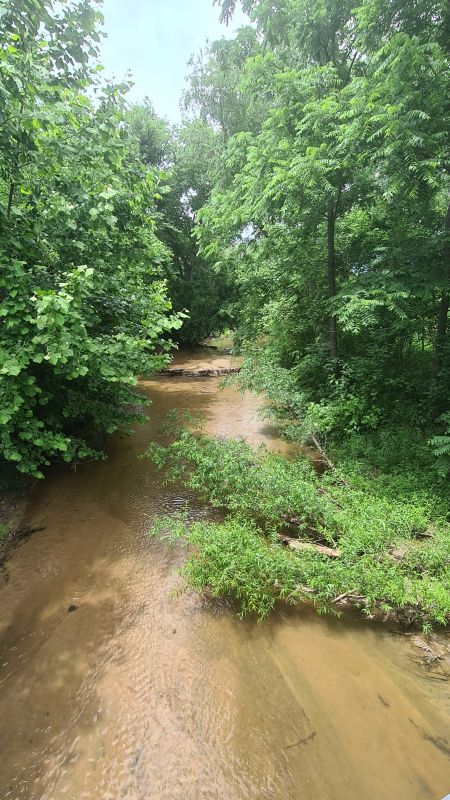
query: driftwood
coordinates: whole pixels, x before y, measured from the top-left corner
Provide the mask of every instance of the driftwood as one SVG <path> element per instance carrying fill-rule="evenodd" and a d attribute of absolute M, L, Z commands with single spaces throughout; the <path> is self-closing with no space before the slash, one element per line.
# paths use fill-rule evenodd
<path fill-rule="evenodd" d="M 380 619 L 384 622 L 393 621 L 400 626 L 405 629 L 410 627 L 418 622 L 418 609 L 412 605 L 408 605 L 400 609 L 393 609 L 386 611 L 384 607 L 382 597 L 373 603 L 370 614 L 367 614 L 367 619 Z M 339 595 L 330 601 L 332 604 L 341 608 L 348 608 L 354 606 L 358 608 L 368 607 L 368 598 L 364 595 L 356 594 L 354 590 L 350 590 Z M 310 597 L 313 602 L 316 595 L 318 594 L 317 590 L 307 586 L 299 586 L 299 589 L 303 595 Z M 450 674 L 446 675 L 442 679 L 447 680 Z"/>
<path fill-rule="evenodd" d="M 235 368 L 203 368 L 195 370 L 180 368 L 167 368 L 159 371 L 159 374 L 174 377 L 216 377 L 240 373 L 241 368 L 237 367 Z"/>
<path fill-rule="evenodd" d="M 334 604 L 338 604 L 344 601 L 346 601 L 349 596 L 355 596 L 354 593 L 354 589 L 349 592 L 347 591 L 341 594 L 332 600 L 333 605 Z"/>
<path fill-rule="evenodd" d="M 336 472 L 336 467 L 332 461 L 330 460 L 315 434 L 311 432 L 310 438 L 322 461 L 330 472 Z M 350 489 L 350 484 L 343 478 L 339 475 L 336 480 L 336 484 L 337 483 Z"/>
<path fill-rule="evenodd" d="M 290 549 L 294 551 L 305 550 L 313 550 L 323 555 L 333 558 L 338 558 L 341 556 L 341 552 L 337 549 L 332 548 L 322 545 L 304 541 L 279 534 L 278 539 L 286 545 Z"/>
<path fill-rule="evenodd" d="M 362 605 L 366 605 L 367 601 L 366 597 L 362 595 L 357 595 L 350 592 L 346 592 L 333 599 L 332 603 L 336 605 L 344 605 L 351 604 L 360 606 Z"/>
<path fill-rule="evenodd" d="M 358 595 L 353 593 L 353 589 L 348 592 L 343 593 L 331 601 L 334 605 L 343 606 L 352 605 L 363 606 L 367 604 L 367 598 L 363 595 Z M 317 594 L 317 590 L 307 586 L 302 586 L 300 587 L 302 594 L 313 597 Z"/>

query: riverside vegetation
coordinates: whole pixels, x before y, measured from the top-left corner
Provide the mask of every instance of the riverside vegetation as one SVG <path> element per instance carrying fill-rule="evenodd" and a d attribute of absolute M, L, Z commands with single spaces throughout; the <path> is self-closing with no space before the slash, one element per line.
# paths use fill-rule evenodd
<path fill-rule="evenodd" d="M 263 617 L 274 607 L 277 598 L 295 602 L 308 597 L 320 611 L 338 610 L 342 604 L 356 603 L 369 615 L 380 612 L 407 625 L 420 620 L 426 631 L 434 621 L 445 625 L 450 613 L 449 571 L 450 557 L 450 526 L 445 518 L 448 507 L 430 486 L 419 488 L 419 474 L 415 493 L 411 491 L 412 476 L 377 480 L 363 475 L 352 462 L 341 469 L 326 469 L 321 476 L 303 454 L 289 460 L 262 447 L 253 450 L 245 441 L 219 440 L 193 430 L 173 427 L 173 422 L 163 430 L 176 436 L 169 446 L 151 445 L 148 455 L 165 472 L 169 481 L 182 482 L 188 489 L 196 491 L 210 507 L 225 510 L 225 520 L 188 523 L 185 515 L 159 519 L 152 533 L 173 540 L 180 539 L 192 545 L 192 552 L 183 570 L 189 586 L 234 598 L 242 615 L 251 611 Z"/>
<path fill-rule="evenodd" d="M 152 448 L 153 459 L 226 513 L 225 521 L 193 523 L 172 519 L 171 530 L 194 544 L 185 571 L 192 586 L 237 598 L 242 612 L 268 613 L 276 598 L 311 597 L 321 610 L 337 609 L 344 600 L 423 624 L 446 623 L 450 615 L 449 479 L 450 475 L 450 345 L 449 338 L 450 242 L 448 115 L 450 17 L 447 3 L 436 0 L 241 0 L 250 21 L 231 38 L 208 44 L 190 63 L 183 124 L 173 127 L 157 117 L 149 100 L 135 106 L 127 102 L 128 85 L 104 82 L 98 61 L 102 4 L 83 0 L 55 5 L 49 0 L 3 0 L 0 5 L 0 424 L 0 449 L 5 483 L 19 474 L 42 478 L 49 463 L 102 457 L 102 437 L 137 418 L 136 376 L 153 373 L 168 362 L 172 336 L 189 344 L 232 328 L 235 348 L 245 356 L 238 385 L 264 394 L 270 416 L 289 439 L 316 445 L 327 468 L 321 476 L 301 457 L 290 461 L 239 442 L 222 442 L 181 428 L 167 448 Z M 235 1 L 218 2 L 224 21 L 232 19 Z"/>

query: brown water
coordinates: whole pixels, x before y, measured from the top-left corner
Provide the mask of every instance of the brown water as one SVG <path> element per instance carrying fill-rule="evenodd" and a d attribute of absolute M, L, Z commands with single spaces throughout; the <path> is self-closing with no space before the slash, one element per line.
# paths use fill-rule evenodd
<path fill-rule="evenodd" d="M 0 576 L 0 781 L 0 800 L 265 800 L 439 800 L 450 791 L 449 684 L 433 679 L 412 661 L 408 642 L 356 617 L 345 621 L 321 619 L 310 610 L 282 610 L 265 623 L 241 622 L 193 594 L 180 593 L 177 570 L 184 554 L 145 536 L 154 515 L 181 507 L 187 492 L 164 486 L 148 461 L 138 459 L 169 409 L 174 407 L 204 410 L 210 430 L 227 435 L 241 435 L 279 447 L 283 446 L 257 418 L 258 400 L 219 389 L 218 379 L 159 378 L 143 384 L 153 400 L 149 422 L 130 438 L 115 437 L 111 444 L 109 461 L 56 471 L 35 492 L 28 513 L 28 523 L 46 528 L 21 544 Z M 195 352 L 187 362 L 191 368 L 199 359 Z"/>

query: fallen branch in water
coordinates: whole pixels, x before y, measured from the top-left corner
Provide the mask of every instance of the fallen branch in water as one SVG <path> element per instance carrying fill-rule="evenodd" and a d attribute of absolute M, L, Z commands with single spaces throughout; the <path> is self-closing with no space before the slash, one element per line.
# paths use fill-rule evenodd
<path fill-rule="evenodd" d="M 240 366 L 235 368 L 206 368 L 194 370 L 183 368 L 167 368 L 160 370 L 158 374 L 174 377 L 217 377 L 239 373 L 241 370 Z"/>
<path fill-rule="evenodd" d="M 367 605 L 367 600 L 366 596 L 354 594 L 352 589 L 350 591 L 342 593 L 342 594 L 331 600 L 331 604 L 344 606 L 351 605 L 363 606 Z M 317 595 L 317 590 L 307 586 L 301 586 L 301 590 L 302 594 L 314 597 L 314 595 Z M 379 607 L 375 610 L 380 611 Z"/>
<path fill-rule="evenodd" d="M 343 601 L 347 599 L 350 596 L 355 596 L 354 593 L 355 590 L 351 590 L 343 593 L 338 596 L 332 600 L 333 605 L 334 604 L 338 604 Z"/>
<path fill-rule="evenodd" d="M 368 619 L 380 619 L 384 622 L 393 621 L 401 627 L 405 629 L 417 624 L 419 620 L 418 612 L 418 608 L 410 604 L 398 609 L 385 610 L 384 605 L 384 600 L 381 598 L 371 604 L 370 614 L 366 612 Z M 358 608 L 363 608 L 369 605 L 368 599 L 365 595 L 359 594 L 355 594 L 353 589 L 339 595 L 331 600 L 331 604 L 343 608 L 347 608 L 354 605 Z M 314 597 L 318 594 L 317 590 L 307 586 L 301 586 L 300 588 L 303 595 L 310 597 L 314 603 Z"/>

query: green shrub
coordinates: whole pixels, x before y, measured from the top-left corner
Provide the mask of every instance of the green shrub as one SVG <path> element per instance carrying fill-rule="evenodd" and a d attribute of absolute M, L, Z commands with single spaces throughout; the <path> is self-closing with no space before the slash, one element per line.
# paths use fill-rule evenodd
<path fill-rule="evenodd" d="M 161 520 L 155 528 L 160 533 L 168 530 L 177 538 L 184 538 L 194 548 L 183 571 L 191 587 L 231 596 L 236 600 L 242 614 L 252 610 L 263 616 L 271 609 L 277 598 L 294 601 L 305 595 L 311 596 L 320 610 L 332 610 L 334 598 L 347 593 L 363 597 L 361 604 L 368 615 L 377 608 L 387 613 L 407 613 L 409 620 L 444 624 L 450 617 L 450 527 L 435 511 L 427 495 L 397 498 L 370 491 L 370 483 L 349 483 L 349 476 L 340 470 L 319 477 L 304 458 L 288 460 L 261 447 L 255 451 L 242 441 L 216 439 L 188 430 L 179 430 L 177 439 L 165 447 L 152 445 L 148 454 L 172 481 L 180 481 L 211 506 L 226 510 L 225 522 L 203 522 L 190 525 L 184 520 Z M 277 538 L 280 532 L 312 546 L 293 553 L 282 547 Z M 330 557 L 314 544 L 327 545 L 338 551 L 338 557 Z"/>
<path fill-rule="evenodd" d="M 139 374 L 152 372 L 166 362 L 168 331 L 181 325 L 181 318 L 172 316 L 161 269 L 168 260 L 168 250 L 156 236 L 158 172 L 144 165 L 125 111 L 126 84 L 98 86 L 97 46 L 101 16 L 88 0 L 54 6 L 45 0 L 21 3 L 5 0 L 0 11 L 0 93 L 2 109 L 0 152 L 0 462 L 16 465 L 19 472 L 42 477 L 42 467 L 55 460 L 68 462 L 100 454 L 92 443 L 134 417 L 126 408 L 137 401 L 131 390 Z"/>

